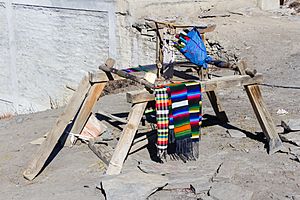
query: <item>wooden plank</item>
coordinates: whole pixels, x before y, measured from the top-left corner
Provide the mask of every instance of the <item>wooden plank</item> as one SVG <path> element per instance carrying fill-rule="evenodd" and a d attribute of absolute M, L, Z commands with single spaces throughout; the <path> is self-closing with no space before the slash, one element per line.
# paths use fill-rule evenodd
<path fill-rule="evenodd" d="M 258 85 L 255 84 L 253 85 L 244 86 L 256 116 L 263 131 L 268 140 L 269 144 L 269 154 L 272 154 L 284 148 L 284 147 L 280 138 L 276 130 L 276 128 L 271 116 L 267 109 L 265 104 L 262 98 L 261 92 Z M 249 69 L 246 62 L 242 59 L 237 65 L 239 71 L 242 75 L 246 74 L 247 69 Z"/>
<path fill-rule="evenodd" d="M 96 112 L 111 119 L 113 119 L 122 123 L 126 124 L 128 121 L 127 120 L 113 115 L 109 113 L 105 112 L 101 110 L 98 110 L 98 112 Z"/>
<path fill-rule="evenodd" d="M 220 121 L 224 123 L 229 122 L 228 118 L 225 112 L 222 107 L 220 100 L 217 96 L 215 91 L 210 91 L 206 92 L 206 93 L 211 104 L 217 117 Z"/>
<path fill-rule="evenodd" d="M 210 80 L 202 82 L 205 87 L 206 92 L 210 91 L 214 91 L 218 89 L 222 89 L 235 87 L 254 84 L 263 82 L 262 81 L 262 75 L 258 73 L 255 77 L 251 77 L 247 75 L 237 75 L 222 77 L 214 78 Z M 128 92 L 127 95 L 127 100 L 129 103 L 133 103 L 133 104 L 141 102 L 146 102 L 154 100 L 154 95 L 146 91 L 140 90 L 141 91 L 136 91 Z"/>
<path fill-rule="evenodd" d="M 95 141 L 91 140 L 90 140 L 88 144 L 88 146 L 97 156 L 99 158 L 102 160 L 106 167 L 109 165 L 109 160 L 110 162 L 113 152 L 113 148 L 111 146 L 104 144 L 96 144 Z"/>
<path fill-rule="evenodd" d="M 109 75 L 103 71 L 101 70 L 93 70 L 95 71 L 90 71 L 89 74 L 90 78 L 90 82 L 92 83 L 107 82 L 113 80 L 120 80 L 125 79 L 117 75 L 113 74 L 109 74 Z"/>
<path fill-rule="evenodd" d="M 228 88 L 239 87 L 246 85 L 250 85 L 260 83 L 262 83 L 263 79 L 263 78 L 262 74 L 258 74 L 254 77 L 253 78 L 247 75 L 236 75 L 220 77 L 211 79 L 211 80 L 206 81 L 202 82 L 205 84 L 205 91 L 212 91 L 220 89 L 224 89 Z"/>
<path fill-rule="evenodd" d="M 80 134 L 84 127 L 91 113 L 93 108 L 100 96 L 106 84 L 106 82 L 102 83 L 94 83 L 91 87 L 83 104 L 78 114 L 74 120 L 74 123 L 72 127 L 71 132 L 74 134 Z"/>
<path fill-rule="evenodd" d="M 138 127 L 143 115 L 148 102 L 142 102 L 144 103 L 134 104 L 129 114 L 128 118 L 128 122 L 124 128 L 121 135 L 120 139 L 117 145 L 114 153 L 110 162 L 106 173 L 110 175 L 116 174 L 120 173 L 127 155 L 130 149 L 135 135 L 137 131 Z M 149 83 L 154 83 L 156 79 L 156 75 L 152 73 L 149 72 L 144 75 L 145 80 L 149 81 Z M 144 91 L 146 91 L 145 88 Z"/>
<path fill-rule="evenodd" d="M 154 99 L 154 94 L 149 93 L 148 91 L 142 90 L 136 90 L 138 91 L 134 91 L 128 92 L 126 94 L 127 102 L 135 104 L 135 103 L 139 103 L 144 102 L 153 101 Z"/>
<path fill-rule="evenodd" d="M 123 166 L 123 163 L 128 153 L 133 141 L 136 132 L 138 128 L 138 126 L 142 117 L 147 104 L 147 102 L 143 102 L 145 103 L 134 104 L 132 108 L 129 115 L 127 124 L 123 130 L 119 141 L 117 145 L 113 155 L 110 161 L 106 174 L 111 175 L 115 175 L 120 173 Z"/>
<path fill-rule="evenodd" d="M 45 141 L 41 145 L 36 154 L 35 152 L 33 159 L 30 162 L 27 168 L 22 175 L 29 180 L 33 180 L 41 171 L 52 152 L 59 141 L 65 130 L 67 126 L 73 119 L 76 114 L 80 108 L 82 103 L 86 97 L 86 93 L 88 92 L 91 86 L 89 80 L 89 76 L 87 73 L 82 80 L 77 90 L 73 95 L 63 113 L 60 115 L 55 124 L 49 133 Z"/>
<path fill-rule="evenodd" d="M 249 86 L 245 86 L 246 91 L 256 116 L 263 131 L 268 140 L 269 144 L 269 154 L 272 154 L 284 148 L 281 139 L 280 139 L 278 134 L 277 134 L 275 126 L 271 116 L 267 109 L 267 108 L 262 98 L 261 92 L 258 85 L 247 85 Z"/>

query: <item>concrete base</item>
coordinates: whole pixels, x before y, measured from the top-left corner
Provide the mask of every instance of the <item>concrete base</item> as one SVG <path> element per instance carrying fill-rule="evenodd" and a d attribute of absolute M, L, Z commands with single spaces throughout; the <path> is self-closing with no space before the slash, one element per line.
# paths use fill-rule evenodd
<path fill-rule="evenodd" d="M 260 9 L 265 10 L 275 10 L 280 8 L 280 0 L 257 0 L 257 4 Z"/>

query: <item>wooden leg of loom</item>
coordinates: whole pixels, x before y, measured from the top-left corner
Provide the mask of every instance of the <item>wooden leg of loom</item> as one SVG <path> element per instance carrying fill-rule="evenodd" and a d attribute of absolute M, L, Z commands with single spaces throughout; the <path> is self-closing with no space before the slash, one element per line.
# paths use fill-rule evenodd
<path fill-rule="evenodd" d="M 87 96 L 82 106 L 82 109 L 81 109 L 76 117 L 76 118 L 71 130 L 71 133 L 76 134 L 80 134 L 92 112 L 92 110 L 94 106 L 98 100 L 106 84 L 106 82 L 102 83 L 94 83 L 91 88 L 87 95 Z"/>
<path fill-rule="evenodd" d="M 206 92 L 212 106 L 215 113 L 217 117 L 222 123 L 226 123 L 229 122 L 228 118 L 225 112 L 222 107 L 221 103 L 219 99 L 216 95 L 216 92 L 214 91 L 208 91 Z"/>
<path fill-rule="evenodd" d="M 40 146 L 38 152 L 34 154 L 33 160 L 29 164 L 29 165 L 22 175 L 28 180 L 32 180 L 39 174 L 49 158 L 55 147 L 59 141 L 69 123 L 71 122 L 78 111 L 81 107 L 82 103 L 86 97 L 86 95 L 90 89 L 91 85 L 89 81 L 89 75 L 86 75 L 82 80 L 78 89 L 74 94 L 71 99 L 64 112 L 60 116 L 57 120 L 54 126 L 49 133 L 46 139 Z"/>
<path fill-rule="evenodd" d="M 144 103 L 140 103 L 133 105 L 128 117 L 128 122 L 126 126 L 125 126 L 123 130 L 119 141 L 114 152 L 109 164 L 106 174 L 111 175 L 115 175 L 120 173 L 124 162 L 132 144 L 133 140 L 137 130 L 147 104 L 147 102 L 142 102 Z"/>
<path fill-rule="evenodd" d="M 55 124 L 47 136 L 46 140 L 41 144 L 39 150 L 34 156 L 32 160 L 27 168 L 22 175 L 29 180 L 33 180 L 47 165 L 55 156 L 58 152 L 54 151 L 62 147 L 63 139 L 69 128 L 69 126 L 73 121 L 72 131 L 75 133 L 80 133 L 88 119 L 91 113 L 92 108 L 98 99 L 105 85 L 108 80 L 106 74 L 102 74 L 100 82 L 95 83 L 91 83 L 92 74 L 88 73 L 81 81 L 77 90 L 73 95 L 65 109 L 63 113 L 60 115 Z M 115 64 L 109 58 L 104 65 L 110 68 Z"/>
<path fill-rule="evenodd" d="M 260 89 L 258 85 L 246 85 L 245 88 L 250 101 L 253 108 L 256 116 L 263 131 L 268 140 L 269 144 L 269 154 L 272 154 L 283 148 L 283 145 L 281 139 L 280 139 L 278 134 L 276 131 L 275 125 L 270 114 L 267 109 L 262 97 Z"/>

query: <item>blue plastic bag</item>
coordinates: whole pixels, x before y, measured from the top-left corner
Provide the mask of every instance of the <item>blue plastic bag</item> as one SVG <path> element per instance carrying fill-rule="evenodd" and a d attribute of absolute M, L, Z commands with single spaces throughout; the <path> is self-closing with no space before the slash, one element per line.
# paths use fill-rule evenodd
<path fill-rule="evenodd" d="M 207 53 L 205 45 L 198 30 L 194 27 L 191 31 L 188 32 L 186 36 L 185 36 L 181 34 L 179 38 L 179 40 L 185 44 L 185 46 L 181 48 L 179 48 L 180 52 L 191 62 L 198 66 L 202 67 L 206 69 L 208 67 L 207 63 L 211 61 L 213 59 L 211 57 L 207 55 Z"/>

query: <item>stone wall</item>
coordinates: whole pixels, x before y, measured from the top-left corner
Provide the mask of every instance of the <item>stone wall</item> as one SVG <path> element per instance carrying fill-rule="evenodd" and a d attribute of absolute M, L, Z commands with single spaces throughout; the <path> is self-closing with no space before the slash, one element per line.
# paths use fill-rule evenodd
<path fill-rule="evenodd" d="M 85 72 L 95 69 L 109 57 L 115 58 L 117 67 L 122 68 L 155 63 L 155 43 L 154 38 L 142 36 L 132 25 L 136 23 L 143 23 L 145 17 L 159 19 L 169 17 L 188 21 L 191 16 L 197 19 L 198 14 L 211 8 L 234 9 L 242 2 L 248 4 L 255 0 L 234 0 L 230 1 L 220 0 L 213 0 L 209 1 L 203 0 L 139 0 L 0 0 L 0 113 L 23 113 L 34 112 L 64 105 L 72 95 L 72 91 L 66 88 L 66 85 L 77 86 Z"/>

